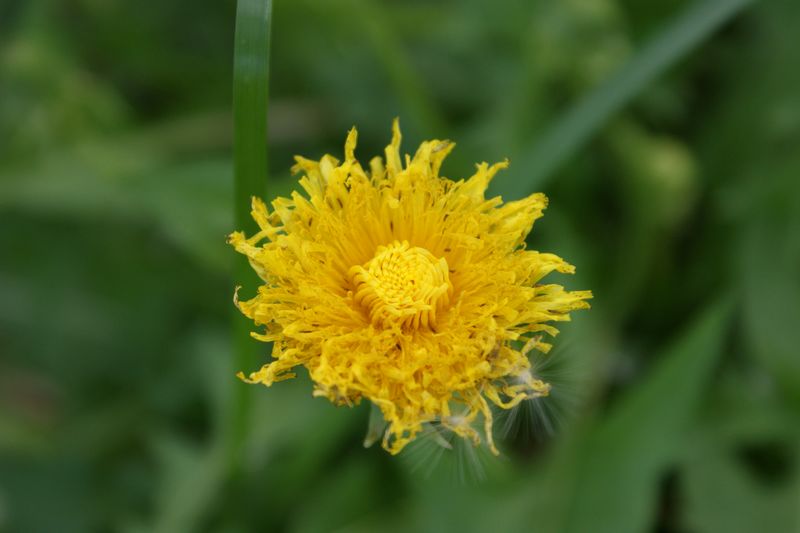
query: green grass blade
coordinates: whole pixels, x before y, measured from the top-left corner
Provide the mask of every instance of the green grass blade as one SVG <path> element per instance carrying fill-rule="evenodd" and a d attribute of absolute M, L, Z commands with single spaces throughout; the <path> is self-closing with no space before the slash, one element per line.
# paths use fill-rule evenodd
<path fill-rule="evenodd" d="M 269 54 L 272 2 L 268 0 L 239 0 L 237 7 L 234 58 L 233 94 L 234 136 L 234 183 L 235 221 L 237 229 L 253 233 L 255 225 L 250 216 L 250 198 L 254 196 L 265 197 L 267 190 L 267 125 Z M 236 470 L 239 463 L 240 452 L 247 432 L 247 422 L 250 409 L 251 388 L 242 385 L 234 387 L 230 433 L 230 463 L 232 470 Z M 252 325 L 235 310 L 233 334 L 236 370 L 248 371 L 253 370 L 259 355 L 265 348 L 248 336 Z M 252 294 L 258 282 L 246 259 L 239 256 L 234 271 L 237 284 L 242 284 L 244 295 Z"/>
<path fill-rule="evenodd" d="M 234 121 L 235 212 L 237 228 L 252 231 L 255 227 L 250 215 L 250 198 L 255 195 L 264 196 L 266 192 L 267 154 L 266 150 L 269 52 L 271 8 L 271 0 L 239 0 L 237 11 L 234 56 L 233 103 Z"/>
<path fill-rule="evenodd" d="M 722 25 L 750 4 L 754 0 L 705 0 L 691 5 L 674 19 L 638 53 L 612 77 L 593 91 L 559 119 L 553 126 L 521 153 L 512 159 L 512 165 L 507 173 L 499 175 L 495 182 L 496 191 L 508 199 L 520 198 L 544 186 L 546 182 L 562 164 L 586 143 L 613 115 L 619 111 L 643 90 L 647 85 L 691 51 Z"/>

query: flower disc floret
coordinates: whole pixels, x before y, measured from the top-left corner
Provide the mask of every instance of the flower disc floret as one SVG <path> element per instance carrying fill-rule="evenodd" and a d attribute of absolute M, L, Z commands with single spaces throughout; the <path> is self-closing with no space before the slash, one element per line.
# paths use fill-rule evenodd
<path fill-rule="evenodd" d="M 355 289 L 355 301 L 368 311 L 372 323 L 379 327 L 399 326 L 406 329 L 429 328 L 435 327 L 437 312 L 448 305 L 452 287 L 449 278 L 447 261 L 443 258 L 436 258 L 428 250 L 417 247 L 411 247 L 407 241 L 401 242 L 395 241 L 388 246 L 379 246 L 374 257 L 364 265 L 353 267 L 350 272 Z"/>

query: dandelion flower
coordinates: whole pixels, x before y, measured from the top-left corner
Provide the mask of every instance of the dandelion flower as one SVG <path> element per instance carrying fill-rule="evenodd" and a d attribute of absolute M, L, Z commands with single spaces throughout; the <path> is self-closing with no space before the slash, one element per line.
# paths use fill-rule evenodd
<path fill-rule="evenodd" d="M 376 156 L 365 170 L 355 157 L 357 131 L 351 129 L 345 143 L 343 163 L 328 154 L 318 161 L 297 157 L 293 172 L 302 174 L 299 184 L 306 191 L 273 201 L 271 210 L 258 197 L 252 200 L 252 215 L 261 230 L 249 237 L 234 231 L 228 241 L 246 257 L 264 282 L 253 299 L 234 302 L 262 330 L 251 334 L 258 340 L 272 343 L 272 361 L 242 380 L 267 385 L 294 377 L 296 367 L 305 366 L 314 384 L 313 395 L 325 397 L 337 405 L 355 405 L 365 398 L 379 408 L 386 422 L 382 446 L 395 455 L 432 423 L 479 444 L 483 438 L 475 426 L 482 424 L 485 441 L 494 454 L 498 453 L 492 438 L 492 405 L 508 410 L 524 399 L 548 395 L 549 385 L 531 375 L 527 353 L 534 349 L 545 352 L 551 347 L 543 338 L 559 333 L 552 323 L 569 320 L 569 311 L 588 307 L 589 291 L 566 291 L 561 285 L 540 283 L 550 272 L 573 273 L 575 268 L 555 255 L 525 249 L 525 239 L 548 203 L 541 193 L 513 202 L 484 197 L 489 181 L 509 163 L 479 164 L 471 178 L 455 181 L 439 176 L 442 163 L 455 144 L 437 139 L 422 143 L 414 156 L 401 158 L 399 125 L 395 120 L 391 143 L 385 150 L 385 161 Z"/>

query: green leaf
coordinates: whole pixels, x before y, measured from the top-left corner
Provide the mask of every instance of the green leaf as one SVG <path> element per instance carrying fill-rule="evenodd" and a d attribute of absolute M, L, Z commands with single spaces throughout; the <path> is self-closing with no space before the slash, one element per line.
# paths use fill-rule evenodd
<path fill-rule="evenodd" d="M 557 533 L 566 532 L 620 533 L 646 531 L 653 524 L 659 477 L 677 462 L 686 434 L 696 412 L 703 392 L 710 382 L 712 370 L 722 356 L 725 337 L 729 326 L 732 307 L 728 301 L 721 301 L 711 306 L 660 356 L 650 375 L 613 405 L 607 416 L 577 431 L 559 443 L 543 468 L 530 471 L 522 487 L 512 488 L 496 505 L 490 517 L 503 516 L 508 531 L 528 531 L 533 523 L 537 532 Z"/>
<path fill-rule="evenodd" d="M 220 453 L 221 449 L 213 447 L 199 448 L 169 435 L 158 435 L 153 440 L 153 444 L 159 464 L 159 471 L 161 475 L 157 496 L 158 508 L 151 531 L 167 533 L 177 531 L 196 531 L 204 515 L 210 510 L 213 501 L 217 498 L 224 475 L 224 455 Z"/>
<path fill-rule="evenodd" d="M 797 175 L 800 165 L 789 166 L 781 181 L 773 179 L 767 184 L 760 183 L 758 192 L 766 197 L 758 209 L 752 212 L 735 259 L 738 263 L 744 299 L 744 331 L 753 356 L 767 368 L 786 396 L 791 399 L 795 409 L 800 410 L 800 358 L 798 354 L 800 335 L 797 326 L 800 322 L 800 216 L 800 187 L 797 183 Z"/>
<path fill-rule="evenodd" d="M 774 401 L 764 401 L 762 392 L 752 390 L 752 376 L 744 372 L 736 382 L 730 384 L 731 391 L 715 408 L 706 414 L 684 453 L 679 478 L 682 497 L 680 509 L 682 530 L 709 533 L 721 531 L 728 533 L 746 533 L 754 531 L 767 531 L 777 533 L 797 532 L 800 527 L 800 515 L 797 504 L 800 499 L 800 438 L 795 415 Z"/>
<path fill-rule="evenodd" d="M 704 391 L 709 384 L 713 369 L 721 357 L 731 314 L 731 305 L 726 301 L 712 306 L 662 355 L 649 377 L 613 406 L 609 416 L 579 444 L 580 457 L 572 484 L 575 489 L 565 510 L 564 523 L 558 530 L 580 532 L 584 531 L 621 533 L 645 531 L 653 523 L 659 478 L 676 459 L 686 431 L 694 416 Z"/>
<path fill-rule="evenodd" d="M 509 199 L 520 198 L 543 186 L 564 163 L 586 144 L 600 128 L 654 80 L 695 48 L 720 27 L 752 2 L 752 0 L 705 0 L 690 5 L 647 44 L 621 69 L 606 82 L 590 93 L 567 112 L 548 130 L 521 153 L 511 159 L 514 163 L 506 173 L 499 175 L 494 184 L 497 193 Z"/>

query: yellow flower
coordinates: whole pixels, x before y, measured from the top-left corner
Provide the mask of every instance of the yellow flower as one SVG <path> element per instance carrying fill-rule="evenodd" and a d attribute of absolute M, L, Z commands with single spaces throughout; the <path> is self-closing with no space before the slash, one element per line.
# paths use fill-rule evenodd
<path fill-rule="evenodd" d="M 524 399 L 548 395 L 549 385 L 532 376 L 527 353 L 534 348 L 546 352 L 550 347 L 541 337 L 559 333 L 549 322 L 569 320 L 569 311 L 588 307 L 589 291 L 566 292 L 560 285 L 539 283 L 549 272 L 573 273 L 574 268 L 556 255 L 525 250 L 525 239 L 548 202 L 545 196 L 537 193 L 518 201 L 503 203 L 499 197 L 484 198 L 489 181 L 508 162 L 478 165 L 474 176 L 457 182 L 438 176 L 443 160 L 455 145 L 448 141 L 435 140 L 422 143 L 413 158 L 401 159 L 399 126 L 395 120 L 391 144 L 385 150 L 386 162 L 376 156 L 365 171 L 355 158 L 356 130 L 349 131 L 343 163 L 328 154 L 318 162 L 298 157 L 293 171 L 304 174 L 299 183 L 307 193 L 274 200 L 271 209 L 254 197 L 251 212 L 261 230 L 250 238 L 237 231 L 228 238 L 237 251 L 246 255 L 264 283 L 252 300 L 235 302 L 264 332 L 251 334 L 261 341 L 273 342 L 273 361 L 242 380 L 268 385 L 294 376 L 294 367 L 305 366 L 314 384 L 314 395 L 326 397 L 336 404 L 354 405 L 365 397 L 380 409 L 387 424 L 382 446 L 394 455 L 416 437 L 426 424 L 435 424 L 479 444 L 481 439 L 473 424 L 482 418 L 487 445 L 494 453 L 491 404 L 508 410 Z"/>

